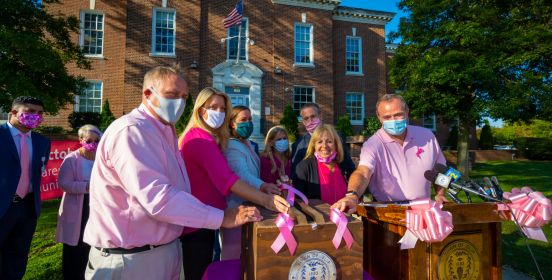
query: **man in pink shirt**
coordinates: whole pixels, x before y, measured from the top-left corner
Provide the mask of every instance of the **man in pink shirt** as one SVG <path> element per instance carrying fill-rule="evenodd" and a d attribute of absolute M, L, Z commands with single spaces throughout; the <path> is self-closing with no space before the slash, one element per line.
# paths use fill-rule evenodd
<path fill-rule="evenodd" d="M 190 186 L 185 165 L 178 151 L 174 125 L 182 114 L 188 94 L 187 83 L 179 74 L 175 67 L 156 67 L 145 74 L 142 95 L 142 104 L 136 109 L 112 123 L 108 128 L 99 144 L 90 182 L 90 215 L 84 234 L 84 241 L 92 246 L 89 256 L 89 261 L 85 275 L 85 279 L 179 279 L 182 261 L 181 246 L 178 239 L 184 227 L 216 229 L 220 227 L 235 227 L 250 221 L 258 221 L 262 218 L 255 207 L 244 207 L 222 210 L 205 205 L 190 194 Z"/>
<path fill-rule="evenodd" d="M 445 159 L 436 138 L 430 130 L 422 127 L 407 125 L 408 115 L 408 107 L 402 96 L 393 94 L 386 94 L 379 99 L 376 105 L 376 110 L 378 118 L 383 126 L 378 131 L 364 143 L 361 152 L 359 166 L 351 175 L 346 196 L 337 202 L 333 206 L 343 211 L 347 210 L 351 213 L 355 212 L 360 197 L 365 191 L 368 186 L 376 201 L 402 201 L 431 197 L 431 183 L 425 179 L 424 174 L 425 170 L 431 170 L 436 163 L 445 164 Z M 436 186 L 435 201 L 447 201 L 444 195 L 444 190 Z"/>

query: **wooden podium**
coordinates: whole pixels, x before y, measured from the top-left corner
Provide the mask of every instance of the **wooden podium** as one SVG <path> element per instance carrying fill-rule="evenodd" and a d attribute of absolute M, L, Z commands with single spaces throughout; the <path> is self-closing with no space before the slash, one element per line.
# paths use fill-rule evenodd
<path fill-rule="evenodd" d="M 502 279 L 501 264 L 501 222 L 509 218 L 506 212 L 498 211 L 496 203 L 464 204 L 454 204 L 448 203 L 443 206 L 442 210 L 451 212 L 453 217 L 454 230 L 443 242 L 429 243 L 418 241 L 414 249 L 406 250 L 401 250 L 398 242 L 406 231 L 404 219 L 407 207 L 395 205 L 389 205 L 385 207 L 367 206 L 358 206 L 357 213 L 363 217 L 364 229 L 364 269 L 370 273 L 375 279 L 453 279 L 457 280 L 468 279 Z"/>

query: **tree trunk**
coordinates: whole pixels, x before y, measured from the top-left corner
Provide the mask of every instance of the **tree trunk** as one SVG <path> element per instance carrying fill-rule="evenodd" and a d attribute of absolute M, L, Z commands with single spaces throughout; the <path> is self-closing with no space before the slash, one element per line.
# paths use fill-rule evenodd
<path fill-rule="evenodd" d="M 462 173 L 462 177 L 469 178 L 470 165 L 469 160 L 469 137 L 471 126 L 469 122 L 465 120 L 460 120 L 459 123 L 458 132 L 457 155 L 457 164 L 458 170 Z"/>

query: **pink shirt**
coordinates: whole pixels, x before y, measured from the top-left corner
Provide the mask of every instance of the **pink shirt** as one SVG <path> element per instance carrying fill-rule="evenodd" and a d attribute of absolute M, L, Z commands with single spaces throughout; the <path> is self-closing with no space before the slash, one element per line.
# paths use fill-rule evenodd
<path fill-rule="evenodd" d="M 261 166 L 260 177 L 262 181 L 269 183 L 276 183 L 276 180 L 280 179 L 278 168 L 272 173 L 273 166 L 269 157 L 267 156 L 261 156 L 260 158 L 261 162 Z M 291 178 L 291 159 L 289 159 L 285 166 L 284 174 Z M 273 158 L 277 167 L 281 167 L 281 161 L 276 157 Z"/>
<path fill-rule="evenodd" d="M 384 201 L 411 200 L 421 198 L 429 198 L 431 193 L 431 183 L 425 179 L 424 174 L 425 170 L 431 170 L 436 163 L 446 164 L 446 162 L 439 145 L 435 137 L 431 131 L 422 127 L 408 125 L 407 132 L 403 146 L 391 138 L 383 129 L 380 129 L 364 143 L 361 151 L 359 164 L 367 167 L 371 170 L 372 175 L 369 185 L 369 190 L 377 201 Z"/>
<path fill-rule="evenodd" d="M 337 164 L 333 168 L 332 172 L 329 167 L 324 164 L 317 161 L 317 167 L 320 184 L 320 188 L 321 200 L 326 203 L 332 205 L 340 199 L 344 197 L 347 189 L 347 185 L 343 176 Z"/>
<path fill-rule="evenodd" d="M 201 201 L 206 204 L 221 209 L 226 209 L 227 205 L 226 198 L 231 192 L 231 186 L 240 178 L 232 172 L 222 152 L 211 134 L 201 128 L 192 128 L 185 135 L 180 148 L 182 156 L 185 162 L 188 162 L 188 173 L 191 185 L 191 193 Z M 186 229 L 185 234 L 194 231 Z"/>
<path fill-rule="evenodd" d="M 106 131 L 99 144 L 90 182 L 90 214 L 84 235 L 84 241 L 92 246 L 107 248 L 132 248 L 147 245 L 159 245 L 171 242 L 180 236 L 183 226 L 214 229 L 219 228 L 223 218 L 223 211 L 204 204 L 190 194 L 190 186 L 184 163 L 178 152 L 176 135 L 172 126 L 165 125 L 151 116 L 143 104 L 139 108 L 113 122 Z"/>

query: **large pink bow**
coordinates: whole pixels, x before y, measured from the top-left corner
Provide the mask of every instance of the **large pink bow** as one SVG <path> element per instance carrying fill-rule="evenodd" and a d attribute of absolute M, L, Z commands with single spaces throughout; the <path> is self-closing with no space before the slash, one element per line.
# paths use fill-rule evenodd
<path fill-rule="evenodd" d="M 428 242 L 441 242 L 453 231 L 452 214 L 449 212 L 441 210 L 442 206 L 441 202 L 436 202 L 429 199 L 414 200 L 409 205 L 411 209 L 406 211 L 406 223 L 407 231 L 399 243 L 401 243 L 401 249 L 409 249 L 414 248 L 418 239 Z"/>
<path fill-rule="evenodd" d="M 293 256 L 297 246 L 297 243 L 293 236 L 291 232 L 294 226 L 293 220 L 288 214 L 280 213 L 277 218 L 275 222 L 280 231 L 280 233 L 275 240 L 271 246 L 272 250 L 277 254 L 283 248 L 284 244 L 287 244 L 289 250 L 291 255 Z"/>
<path fill-rule="evenodd" d="M 286 199 L 290 204 L 292 207 L 294 204 L 295 195 L 299 196 L 306 204 L 309 204 L 309 202 L 306 196 L 301 192 L 295 188 L 289 185 L 285 184 L 281 184 L 279 187 L 282 189 L 288 190 L 288 193 Z"/>
<path fill-rule="evenodd" d="M 512 213 L 516 218 L 523 230 L 527 235 L 530 238 L 547 242 L 546 238 L 540 227 L 549 223 L 552 218 L 552 204 L 551 200 L 547 198 L 540 192 L 536 192 L 528 187 L 524 187 L 520 190 L 519 188 L 513 188 L 511 192 L 504 192 L 503 196 L 511 201 L 509 205 L 512 209 Z"/>
<path fill-rule="evenodd" d="M 333 207 L 330 212 L 330 217 L 331 221 L 335 223 L 337 228 L 334 236 L 332 241 L 335 248 L 338 249 L 342 239 L 344 240 L 349 250 L 350 250 L 354 240 L 351 233 L 347 227 L 348 223 L 348 220 L 344 213 L 339 210 Z"/>

